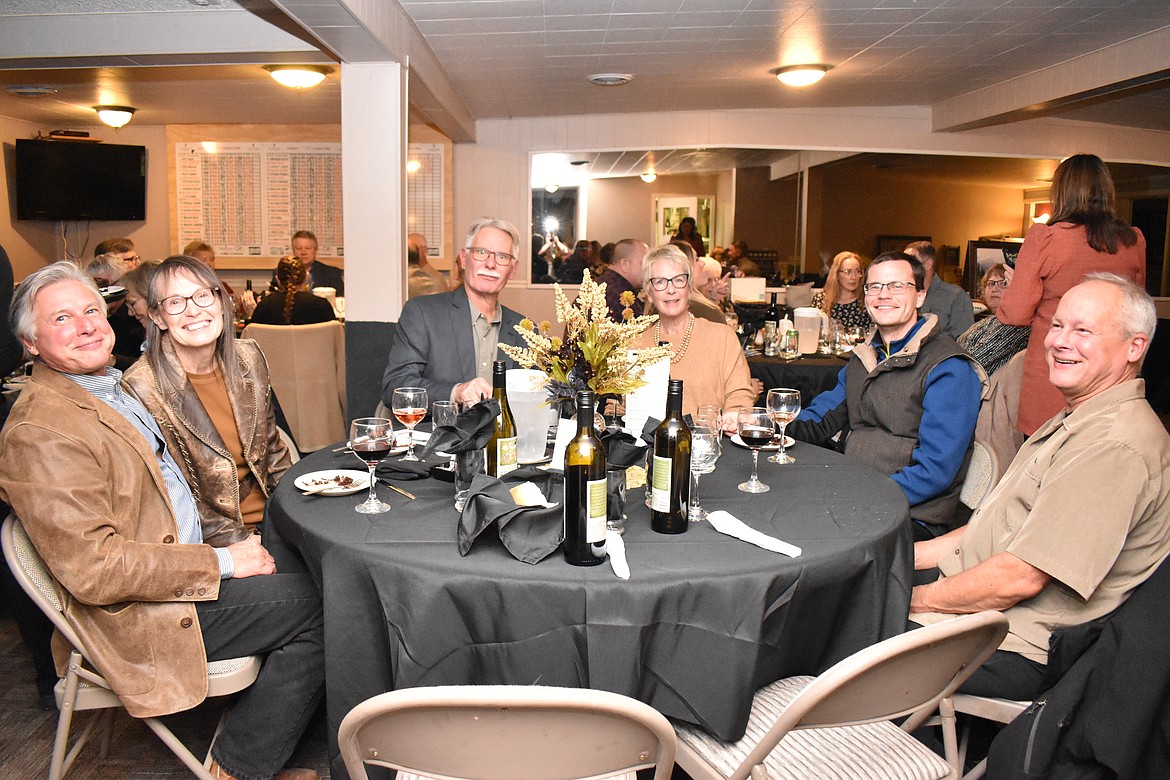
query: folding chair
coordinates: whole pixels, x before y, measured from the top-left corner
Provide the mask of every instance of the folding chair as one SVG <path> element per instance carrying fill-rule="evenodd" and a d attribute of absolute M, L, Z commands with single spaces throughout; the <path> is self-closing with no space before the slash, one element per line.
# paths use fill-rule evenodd
<path fill-rule="evenodd" d="M 670 723 L 650 706 L 618 694 L 596 690 L 533 686 L 453 686 L 402 689 L 374 696 L 350 710 L 339 729 L 340 750 L 351 779 L 367 778 L 365 764 L 397 769 L 399 779 L 419 777 L 452 780 L 567 780 L 571 778 L 599 778 L 634 777 L 635 770 L 655 767 L 654 780 L 669 780 L 674 765 L 675 735 Z"/>
<path fill-rule="evenodd" d="M 756 693 L 745 737 L 734 743 L 723 742 L 694 727 L 676 724 L 679 741 L 678 764 L 694 780 L 731 780 L 840 778 L 884 780 L 957 778 L 960 770 L 953 738 L 946 747 L 946 762 L 910 735 L 997 647 L 1007 632 L 1007 619 L 998 612 L 981 612 L 910 631 L 857 652 L 815 678 L 799 676 L 772 683 Z M 900 728 L 889 721 L 909 715 Z"/>
<path fill-rule="evenodd" d="M 65 677 L 58 681 L 54 692 L 60 712 L 50 765 L 49 780 L 61 780 L 100 723 L 105 723 L 100 752 L 102 758 L 107 754 L 114 709 L 123 706 L 106 681 L 88 662 L 82 643 L 63 613 L 64 604 L 59 587 L 14 514 L 4 520 L 0 533 L 3 552 L 16 580 L 51 621 L 72 648 Z M 208 663 L 208 698 L 233 694 L 250 686 L 258 675 L 261 664 L 259 657 L 251 656 Z M 213 780 L 207 769 L 211 762 L 210 747 L 204 761 L 200 762 L 158 718 L 142 718 L 144 722 L 175 755 L 200 779 Z M 96 713 L 77 737 L 73 746 L 66 752 L 74 711 L 108 710 Z M 216 736 L 224 723 L 222 717 L 215 731 Z"/>

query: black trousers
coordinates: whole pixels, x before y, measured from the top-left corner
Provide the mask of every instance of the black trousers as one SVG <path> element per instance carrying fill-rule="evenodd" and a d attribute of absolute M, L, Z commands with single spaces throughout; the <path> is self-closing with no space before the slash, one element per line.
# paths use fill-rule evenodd
<path fill-rule="evenodd" d="M 286 765 L 321 699 L 324 688 L 323 617 L 319 590 L 309 575 L 301 573 L 280 573 L 222 581 L 218 600 L 196 604 L 209 661 L 252 655 L 266 655 L 256 682 L 241 693 L 212 750 L 214 758 L 228 772 L 243 780 L 270 780 Z"/>

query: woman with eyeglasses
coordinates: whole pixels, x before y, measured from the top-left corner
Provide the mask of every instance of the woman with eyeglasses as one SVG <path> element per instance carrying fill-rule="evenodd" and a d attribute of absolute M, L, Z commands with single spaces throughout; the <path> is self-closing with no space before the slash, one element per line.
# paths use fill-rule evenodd
<path fill-rule="evenodd" d="M 1044 341 L 1060 298 L 1089 272 L 1112 272 L 1144 286 L 1146 261 L 1146 242 L 1141 232 L 1119 219 L 1115 211 L 1115 189 L 1109 170 L 1100 158 L 1091 154 L 1078 154 L 1064 160 L 1055 170 L 1050 190 L 1053 209 L 1049 224 L 1036 223 L 1029 229 L 1013 269 L 1004 271 L 1009 284 L 995 316 L 1006 325 L 1031 327 L 1025 362 L 1016 428 L 1029 436 L 1065 406 L 1064 398 L 1049 381 Z"/>
<path fill-rule="evenodd" d="M 813 294 L 812 306 L 820 309 L 839 322 L 845 327 L 862 327 L 868 331 L 874 325 L 865 307 L 861 290 L 864 271 L 860 258 L 855 252 L 843 251 L 834 256 L 823 290 Z"/>
<path fill-rule="evenodd" d="M 735 333 L 726 325 L 698 318 L 689 312 L 692 270 L 689 260 L 679 247 L 668 244 L 650 249 L 643 260 L 643 283 L 648 302 L 646 312 L 659 315 L 658 323 L 643 332 L 633 347 L 644 347 L 667 341 L 672 349 L 670 378 L 684 381 L 683 413 L 694 415 L 700 405 L 715 404 L 727 411 L 752 407 L 756 397 L 747 363 Z M 734 429 L 735 415 L 725 415 L 725 428 Z"/>
<path fill-rule="evenodd" d="M 993 315 L 997 312 L 1000 303 L 1009 283 L 1005 275 L 1006 266 L 1002 263 L 998 263 L 989 267 L 983 275 L 979 284 L 980 293 L 979 300 L 987 307 L 987 311 L 979 314 L 978 317 L 984 317 Z"/>
<path fill-rule="evenodd" d="M 301 260 L 294 256 L 285 256 L 279 260 L 276 270 L 277 290 L 264 297 L 256 306 L 250 319 L 252 323 L 279 325 L 300 325 L 326 322 L 336 319 L 333 308 L 326 299 L 313 294 L 308 288 L 308 275 Z"/>
<path fill-rule="evenodd" d="M 179 255 L 167 258 L 153 273 L 148 289 L 149 320 L 145 356 L 124 375 L 124 385 L 158 421 L 167 445 L 191 487 L 198 506 L 205 542 L 219 548 L 247 538 L 261 522 L 267 497 L 291 464 L 290 455 L 278 433 L 266 361 L 255 341 L 235 339 L 231 312 L 215 272 L 194 258 Z"/>

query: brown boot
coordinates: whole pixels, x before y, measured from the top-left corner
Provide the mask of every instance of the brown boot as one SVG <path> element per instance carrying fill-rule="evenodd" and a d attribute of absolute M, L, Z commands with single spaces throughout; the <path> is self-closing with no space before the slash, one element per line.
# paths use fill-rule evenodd
<path fill-rule="evenodd" d="M 280 771 L 277 776 L 276 780 L 322 780 L 322 775 L 314 770 L 303 768 L 291 768 Z M 209 772 L 215 780 L 239 780 L 233 775 L 232 775 L 225 770 L 213 759 Z"/>

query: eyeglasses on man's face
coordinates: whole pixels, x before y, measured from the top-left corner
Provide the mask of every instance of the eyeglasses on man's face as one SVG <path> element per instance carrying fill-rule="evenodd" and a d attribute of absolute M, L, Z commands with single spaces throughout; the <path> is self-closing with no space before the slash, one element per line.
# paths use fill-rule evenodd
<path fill-rule="evenodd" d="M 510 266 L 515 260 L 514 255 L 502 252 L 494 252 L 482 247 L 468 247 L 467 251 L 470 256 L 478 262 L 485 262 L 489 259 L 494 258 L 496 264 L 500 266 Z"/>
<path fill-rule="evenodd" d="M 175 295 L 162 299 L 158 305 L 167 315 L 175 316 L 184 313 L 187 309 L 189 300 L 201 308 L 209 308 L 218 299 L 219 288 L 200 288 L 189 296 Z"/>
<path fill-rule="evenodd" d="M 1008 284 L 1007 280 L 1003 279 L 990 279 L 985 282 L 985 286 L 989 288 L 1006 288 Z"/>
<path fill-rule="evenodd" d="M 885 289 L 892 295 L 900 295 L 911 289 L 916 289 L 916 285 L 914 282 L 900 281 L 893 281 L 884 283 L 868 283 L 863 286 L 863 290 L 866 295 L 878 295 Z"/>
<path fill-rule="evenodd" d="M 690 278 L 688 274 L 682 274 L 672 277 L 650 277 L 650 283 L 653 288 L 658 291 L 662 291 L 666 290 L 668 285 L 670 285 L 677 289 L 682 289 L 687 287 Z"/>

